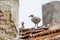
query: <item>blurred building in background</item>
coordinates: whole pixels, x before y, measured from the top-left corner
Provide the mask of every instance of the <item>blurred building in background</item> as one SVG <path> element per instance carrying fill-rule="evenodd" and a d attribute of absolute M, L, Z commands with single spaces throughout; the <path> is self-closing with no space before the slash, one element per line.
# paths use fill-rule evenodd
<path fill-rule="evenodd" d="M 60 23 L 60 17 L 59 19 L 60 15 L 60 1 L 52 1 L 48 3 L 42 5 L 42 11 L 43 19 L 43 23 L 44 25 L 49 24 L 53 21 L 57 22 L 55 23 Z"/>

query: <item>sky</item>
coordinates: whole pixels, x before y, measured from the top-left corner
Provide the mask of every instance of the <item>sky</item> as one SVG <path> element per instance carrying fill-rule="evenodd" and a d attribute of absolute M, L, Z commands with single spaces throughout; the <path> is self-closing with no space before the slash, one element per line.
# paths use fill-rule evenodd
<path fill-rule="evenodd" d="M 34 28 L 34 23 L 32 22 L 30 17 L 27 17 L 32 14 L 36 16 L 41 18 L 41 23 L 40 21 L 39 26 L 42 26 L 43 25 L 42 16 L 42 5 L 46 3 L 53 1 L 51 0 L 20 0 L 19 5 L 19 29 L 21 26 L 21 22 L 25 21 L 23 22 L 25 23 L 24 26 L 26 28 Z M 57 0 L 52 0 L 55 1 Z"/>

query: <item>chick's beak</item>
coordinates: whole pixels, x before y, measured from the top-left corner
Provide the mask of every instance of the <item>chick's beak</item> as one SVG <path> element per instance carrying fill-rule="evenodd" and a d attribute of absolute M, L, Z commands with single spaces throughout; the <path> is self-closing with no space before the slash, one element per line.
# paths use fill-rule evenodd
<path fill-rule="evenodd" d="M 31 17 L 30 15 L 29 17 Z"/>

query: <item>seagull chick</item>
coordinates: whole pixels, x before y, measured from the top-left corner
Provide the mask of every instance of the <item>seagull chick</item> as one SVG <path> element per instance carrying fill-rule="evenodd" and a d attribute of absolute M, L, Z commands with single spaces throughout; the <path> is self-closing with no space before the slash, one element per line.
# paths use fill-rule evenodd
<path fill-rule="evenodd" d="M 33 15 L 28 16 L 31 17 L 31 21 L 36 25 L 34 26 L 38 28 L 38 23 L 42 20 L 40 18 Z"/>

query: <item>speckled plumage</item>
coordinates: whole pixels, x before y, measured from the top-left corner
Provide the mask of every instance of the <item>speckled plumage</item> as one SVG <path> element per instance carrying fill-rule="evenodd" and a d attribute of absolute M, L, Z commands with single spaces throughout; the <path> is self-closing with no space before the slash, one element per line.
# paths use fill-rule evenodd
<path fill-rule="evenodd" d="M 38 23 L 42 20 L 40 18 L 33 15 L 28 16 L 31 17 L 31 21 L 35 24 L 35 27 L 38 27 Z"/>

